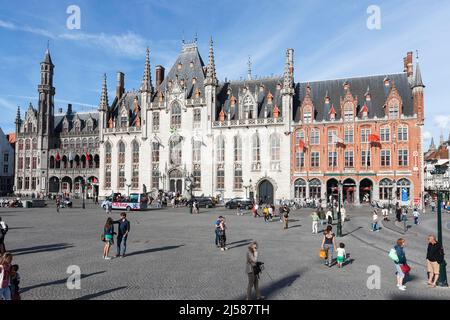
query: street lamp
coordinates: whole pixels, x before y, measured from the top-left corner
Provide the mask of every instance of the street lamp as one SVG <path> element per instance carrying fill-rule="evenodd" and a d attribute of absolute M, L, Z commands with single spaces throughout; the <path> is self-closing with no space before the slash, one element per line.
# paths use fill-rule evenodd
<path fill-rule="evenodd" d="M 85 209 L 85 191 L 86 177 L 87 176 L 83 175 L 82 188 L 82 208 Z"/>
<path fill-rule="evenodd" d="M 339 180 L 338 183 L 338 214 L 337 233 L 337 237 L 342 237 L 342 227 L 341 204 L 341 190 L 343 185 L 342 180 Z"/>
<path fill-rule="evenodd" d="M 189 175 L 186 171 L 185 184 L 185 188 L 189 193 L 190 199 L 188 200 L 192 200 L 193 187 L 193 179 L 194 177 L 192 173 L 190 174 Z M 191 201 L 190 206 L 189 204 L 190 214 L 194 213 L 193 212 L 193 201 Z"/>
<path fill-rule="evenodd" d="M 436 183 L 436 175 L 443 175 L 444 171 L 440 168 L 435 168 L 431 173 L 436 186 L 437 196 L 437 225 L 438 241 L 443 248 L 442 225 L 442 218 L 441 214 L 442 206 L 441 204 L 442 200 L 442 195 L 439 188 Z M 447 277 L 446 270 L 446 263 L 444 259 L 440 265 L 440 269 L 439 278 L 436 285 L 443 287 L 448 287 Z"/>
<path fill-rule="evenodd" d="M 250 188 L 252 183 L 252 179 L 250 179 L 249 182 L 249 184 L 245 186 L 242 186 L 245 188 L 246 194 L 246 199 L 248 199 L 248 192 L 247 192 Z"/>

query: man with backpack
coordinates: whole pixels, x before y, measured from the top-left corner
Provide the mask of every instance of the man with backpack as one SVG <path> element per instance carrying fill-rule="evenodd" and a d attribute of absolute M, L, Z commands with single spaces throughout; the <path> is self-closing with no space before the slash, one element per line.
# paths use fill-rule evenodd
<path fill-rule="evenodd" d="M 8 225 L 3 221 L 1 217 L 0 218 L 0 255 L 3 255 L 6 251 L 5 245 L 4 242 L 6 234 L 8 231 Z"/>

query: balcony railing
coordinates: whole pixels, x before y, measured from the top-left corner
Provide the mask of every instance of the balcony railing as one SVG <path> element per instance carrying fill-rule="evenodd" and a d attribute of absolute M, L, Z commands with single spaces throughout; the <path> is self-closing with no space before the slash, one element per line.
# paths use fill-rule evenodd
<path fill-rule="evenodd" d="M 105 133 L 121 133 L 140 132 L 141 130 L 141 128 L 139 127 L 115 127 L 113 128 L 107 128 L 105 129 Z"/>
<path fill-rule="evenodd" d="M 248 126 L 256 126 L 273 125 L 275 124 L 280 125 L 284 124 L 283 118 L 260 118 L 256 119 L 244 119 L 234 120 L 214 121 L 213 123 L 213 127 L 227 127 Z"/>

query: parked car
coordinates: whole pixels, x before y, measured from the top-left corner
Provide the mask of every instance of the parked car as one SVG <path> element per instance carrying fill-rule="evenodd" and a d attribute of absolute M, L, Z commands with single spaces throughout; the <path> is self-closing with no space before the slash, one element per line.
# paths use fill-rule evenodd
<path fill-rule="evenodd" d="M 186 202 L 187 207 L 188 206 L 192 205 L 192 204 L 194 200 L 198 202 L 199 203 L 199 207 L 210 208 L 215 207 L 215 204 L 212 198 L 206 197 L 195 197 Z"/>
<path fill-rule="evenodd" d="M 238 203 L 240 203 L 242 209 L 250 210 L 253 206 L 253 204 L 251 200 L 249 199 L 238 198 L 234 198 L 225 203 L 225 207 L 228 209 L 235 209 L 238 207 Z"/>

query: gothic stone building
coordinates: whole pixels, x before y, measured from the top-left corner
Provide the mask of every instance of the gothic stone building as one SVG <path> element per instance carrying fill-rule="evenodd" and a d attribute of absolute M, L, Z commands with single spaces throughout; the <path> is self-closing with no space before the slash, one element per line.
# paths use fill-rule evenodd
<path fill-rule="evenodd" d="M 382 76 L 372 76 L 324 81 L 298 84 L 300 106 L 297 111 L 293 127 L 292 144 L 292 170 L 291 181 L 295 198 L 317 197 L 337 197 L 339 188 L 344 200 L 349 203 L 358 203 L 372 200 L 405 204 L 421 203 L 423 195 L 423 173 L 422 132 L 424 113 L 423 85 L 419 63 L 414 74 L 412 56 L 410 51 L 404 59 L 404 72 Z"/>
<path fill-rule="evenodd" d="M 72 107 L 69 103 L 66 113 L 62 113 L 62 108 L 57 115 L 54 111 L 54 100 L 55 90 L 53 86 L 54 66 L 48 49 L 41 64 L 41 82 L 38 86 L 39 100 L 37 109 L 30 103 L 23 120 L 18 108 L 16 120 L 15 187 L 16 193 L 30 195 L 67 193 L 77 196 L 81 195 L 84 186 L 87 196 L 94 196 L 98 194 L 98 173 L 100 165 L 99 144 L 98 113 L 80 113 L 72 111 Z"/>

